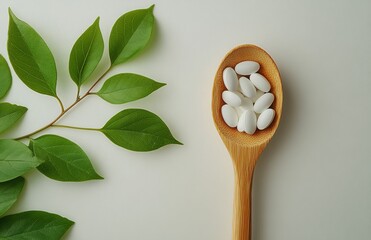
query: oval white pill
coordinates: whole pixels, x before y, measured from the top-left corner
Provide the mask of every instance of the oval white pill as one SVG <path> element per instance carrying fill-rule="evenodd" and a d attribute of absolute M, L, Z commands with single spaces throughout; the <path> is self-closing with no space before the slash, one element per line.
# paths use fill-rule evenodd
<path fill-rule="evenodd" d="M 245 112 L 244 110 L 240 116 L 239 121 L 238 119 L 237 130 L 240 132 L 244 132 L 246 129 L 246 111 L 247 113 L 246 109 Z"/>
<path fill-rule="evenodd" d="M 238 87 L 238 78 L 236 73 L 233 68 L 229 67 L 228 67 L 224 69 L 223 74 L 223 81 L 226 88 L 231 91 L 236 91 Z"/>
<path fill-rule="evenodd" d="M 259 63 L 252 61 L 244 61 L 239 63 L 235 66 L 235 70 L 238 74 L 243 75 L 249 75 L 256 72 L 260 69 L 260 67 Z"/>
<path fill-rule="evenodd" d="M 256 94 L 256 89 L 254 85 L 249 79 L 245 77 L 241 77 L 239 80 L 240 87 L 241 91 L 245 96 L 250 98 L 254 98 Z"/>
<path fill-rule="evenodd" d="M 265 93 L 258 99 L 256 101 L 254 105 L 254 111 L 257 113 L 262 113 L 262 112 L 270 107 L 274 100 L 274 95 L 271 93 Z"/>
<path fill-rule="evenodd" d="M 223 101 L 229 105 L 235 107 L 237 107 L 241 105 L 242 101 L 241 97 L 236 93 L 231 91 L 223 91 L 222 96 Z"/>
<path fill-rule="evenodd" d="M 222 106 L 221 111 L 223 119 L 228 126 L 234 128 L 232 127 L 236 127 L 238 122 L 238 117 L 237 113 L 233 107 L 226 104 Z"/>
<path fill-rule="evenodd" d="M 254 112 L 250 110 L 247 110 L 243 113 L 245 113 L 245 132 L 249 134 L 254 134 L 256 130 L 256 116 Z"/>
<path fill-rule="evenodd" d="M 254 73 L 250 75 L 250 80 L 256 88 L 264 92 L 269 92 L 271 88 L 271 86 L 268 80 L 262 75 L 258 73 Z"/>
<path fill-rule="evenodd" d="M 272 122 L 275 116 L 275 112 L 274 110 L 269 108 L 263 111 L 258 118 L 257 123 L 257 127 L 259 130 L 263 130 L 267 128 Z"/>

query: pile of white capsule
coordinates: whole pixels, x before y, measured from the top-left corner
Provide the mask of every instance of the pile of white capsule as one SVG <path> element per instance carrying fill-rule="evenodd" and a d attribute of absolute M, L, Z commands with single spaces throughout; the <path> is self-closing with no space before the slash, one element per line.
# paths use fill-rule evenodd
<path fill-rule="evenodd" d="M 237 127 L 238 132 L 244 132 L 248 134 L 255 134 L 257 127 L 260 131 L 266 129 L 272 122 L 275 116 L 275 110 L 270 107 L 274 100 L 274 95 L 269 92 L 271 88 L 269 81 L 262 75 L 258 73 L 260 67 L 259 63 L 252 61 L 244 61 L 237 64 L 234 69 L 230 67 L 225 68 L 223 72 L 223 81 L 227 90 L 223 91 L 222 98 L 226 104 L 222 106 L 221 111 L 223 119 L 228 126 L 233 128 Z"/>

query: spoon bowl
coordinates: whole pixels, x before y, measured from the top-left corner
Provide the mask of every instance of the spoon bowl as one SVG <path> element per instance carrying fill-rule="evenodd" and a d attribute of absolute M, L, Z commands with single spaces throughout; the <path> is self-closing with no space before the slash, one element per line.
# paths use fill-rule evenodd
<path fill-rule="evenodd" d="M 219 66 L 215 76 L 212 95 L 212 112 L 215 125 L 232 159 L 235 172 L 235 194 L 234 201 L 233 240 L 251 240 L 251 194 L 253 173 L 257 160 L 264 149 L 273 136 L 277 129 L 281 118 L 283 97 L 281 78 L 279 71 L 275 63 L 268 53 L 259 47 L 251 44 L 244 44 L 236 47 L 227 53 Z M 271 86 L 270 92 L 274 94 L 275 99 L 271 107 L 275 110 L 276 114 L 274 119 L 269 127 L 261 131 L 257 130 L 252 136 L 238 131 L 234 128 L 230 128 L 223 120 L 221 112 L 221 108 L 224 104 L 222 97 L 222 92 L 226 89 L 223 82 L 223 70 L 227 67 L 235 68 L 236 64 L 243 61 L 254 61 L 260 63 L 260 68 L 259 73 L 266 77 Z"/>

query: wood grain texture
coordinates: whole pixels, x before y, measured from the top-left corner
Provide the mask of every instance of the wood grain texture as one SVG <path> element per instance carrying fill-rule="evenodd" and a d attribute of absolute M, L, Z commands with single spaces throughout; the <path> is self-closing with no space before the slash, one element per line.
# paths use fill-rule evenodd
<path fill-rule="evenodd" d="M 278 127 L 282 111 L 283 96 L 281 78 L 277 66 L 271 57 L 262 49 L 254 45 L 246 44 L 237 47 L 231 50 L 225 57 L 220 64 L 215 76 L 212 97 L 212 112 L 215 125 L 225 145 L 228 150 L 234 164 L 235 178 L 234 218 L 233 221 L 233 240 L 251 240 L 251 194 L 253 174 L 256 162 L 262 152 L 274 134 Z M 236 128 L 231 128 L 225 124 L 221 114 L 221 108 L 224 103 L 221 96 L 223 91 L 226 90 L 222 79 L 223 71 L 226 67 L 230 67 L 234 68 L 237 63 L 243 61 L 254 61 L 260 63 L 260 68 L 259 72 L 267 78 L 271 85 L 271 91 L 275 96 L 275 100 L 271 106 L 276 112 L 275 118 L 270 126 L 266 129 L 262 131 L 257 131 L 252 135 L 238 132 Z"/>

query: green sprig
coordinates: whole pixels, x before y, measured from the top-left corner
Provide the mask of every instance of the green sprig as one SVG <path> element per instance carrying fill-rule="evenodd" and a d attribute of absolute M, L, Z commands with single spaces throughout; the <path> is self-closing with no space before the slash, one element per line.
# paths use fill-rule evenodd
<path fill-rule="evenodd" d="M 56 99 L 61 109 L 60 114 L 51 122 L 40 128 L 13 139 L 0 139 L 0 216 L 7 212 L 16 201 L 24 185 L 25 179 L 21 176 L 34 169 L 38 169 L 42 174 L 54 180 L 74 182 L 103 179 L 95 170 L 87 154 L 75 143 L 58 135 L 44 135 L 34 138 L 38 134 L 51 127 L 56 127 L 101 132 L 116 145 L 134 151 L 151 151 L 169 144 L 182 144 L 174 138 L 166 124 L 154 113 L 141 109 L 126 109 L 116 114 L 101 128 L 91 128 L 57 124 L 64 116 L 88 96 L 98 96 L 112 104 L 121 104 L 137 100 L 146 96 L 166 85 L 135 73 L 121 73 L 105 80 L 112 68 L 131 59 L 145 48 L 150 41 L 154 24 L 153 6 L 146 9 L 139 9 L 124 14 L 116 22 L 111 31 L 109 39 L 109 53 L 111 64 L 91 85 L 85 93 L 81 94 L 81 86 L 86 84 L 96 70 L 102 58 L 104 50 L 103 38 L 99 25 L 99 16 L 94 22 L 76 41 L 70 53 L 69 66 L 69 71 L 72 81 L 77 85 L 76 98 L 71 105 L 65 106 L 57 93 L 57 72 L 54 57 L 47 44 L 37 31 L 24 21 L 20 19 L 9 9 L 8 52 L 11 65 L 21 81 L 32 90 L 44 95 L 48 95 Z M 0 218 L 0 239 L 24 239 L 55 240 L 60 239 L 74 223 L 67 219 L 57 215 L 40 211 L 29 211 Z M 26 107 L 3 102 L 0 106 L 0 133 L 8 131 L 20 121 L 27 111 Z M 5 97 L 12 85 L 12 78 L 10 69 L 4 57 L 0 54 L 0 99 Z M 93 91 L 100 81 L 106 81 L 100 90 Z M 23 140 L 28 140 L 30 144 L 26 145 Z"/>

